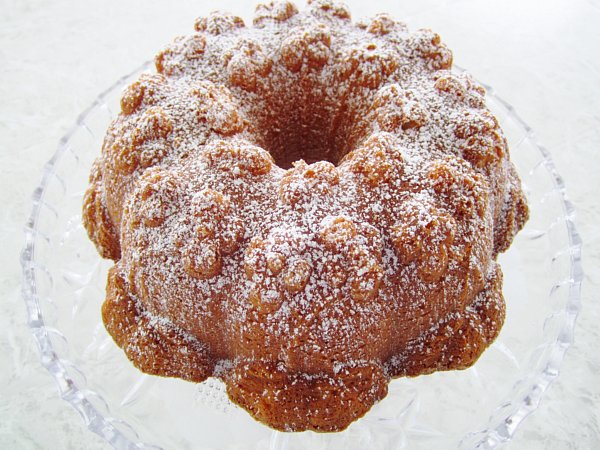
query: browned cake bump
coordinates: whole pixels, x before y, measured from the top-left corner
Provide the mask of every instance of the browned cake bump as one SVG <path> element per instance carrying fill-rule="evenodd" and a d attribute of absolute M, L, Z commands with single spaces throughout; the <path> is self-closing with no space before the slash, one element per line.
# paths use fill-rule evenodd
<path fill-rule="evenodd" d="M 264 423 L 281 430 L 341 431 L 386 395 L 390 378 L 469 367 L 498 334 L 505 312 L 497 254 L 507 248 L 528 217 L 527 205 L 498 122 L 485 106 L 485 91 L 468 75 L 451 72 L 452 54 L 429 29 L 410 33 L 405 25 L 384 14 L 353 24 L 346 6 L 327 0 L 314 0 L 301 12 L 289 1 L 259 5 L 251 28 L 233 14 L 215 13 L 196 21 L 194 34 L 177 39 L 156 56 L 156 74 L 144 74 L 123 92 L 121 113 L 108 129 L 100 158 L 94 164 L 83 210 L 84 224 L 102 256 L 113 259 L 102 316 L 108 331 L 134 364 L 144 372 L 199 382 L 212 375 L 225 381 L 230 398 Z"/>

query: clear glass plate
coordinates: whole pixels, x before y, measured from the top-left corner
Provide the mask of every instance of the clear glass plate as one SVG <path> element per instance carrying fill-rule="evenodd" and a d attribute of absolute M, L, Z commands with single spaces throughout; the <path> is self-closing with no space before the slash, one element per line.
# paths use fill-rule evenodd
<path fill-rule="evenodd" d="M 512 158 L 522 178 L 529 199 L 531 218 L 508 252 L 500 258 L 505 277 L 504 292 L 507 303 L 507 321 L 499 337 L 471 369 L 392 381 L 387 397 L 345 431 L 337 434 L 298 433 L 290 434 L 276 432 L 254 421 L 245 411 L 230 403 L 220 382 L 212 379 L 200 384 L 144 375 L 135 369 L 105 331 L 100 316 L 107 270 L 111 263 L 100 259 L 81 224 L 81 205 L 91 163 L 99 153 L 106 128 L 119 109 L 120 91 L 149 67 L 147 63 L 100 95 L 91 107 L 82 114 L 45 167 L 41 184 L 34 192 L 32 213 L 26 227 L 26 244 L 22 254 L 23 290 L 30 326 L 40 350 L 42 362 L 56 380 L 61 396 L 78 410 L 89 428 L 118 449 L 296 449 L 381 448 L 392 449 L 471 448 L 489 449 L 509 440 L 522 420 L 535 409 L 548 385 L 556 378 L 564 354 L 571 341 L 579 307 L 581 278 L 580 241 L 573 221 L 574 211 L 547 151 L 537 143 L 531 130 L 488 86 L 488 104 L 499 119 L 509 141 Z"/>

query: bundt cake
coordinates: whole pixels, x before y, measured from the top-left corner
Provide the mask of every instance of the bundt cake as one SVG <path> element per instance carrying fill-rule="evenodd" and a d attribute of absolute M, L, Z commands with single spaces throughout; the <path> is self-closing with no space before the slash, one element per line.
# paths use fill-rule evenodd
<path fill-rule="evenodd" d="M 83 208 L 83 221 L 101 256 L 116 261 L 110 270 L 102 316 L 106 328 L 131 361 L 143 372 L 200 382 L 213 375 L 224 381 L 230 399 L 267 425 L 280 430 L 341 431 L 384 397 L 391 378 L 470 367 L 499 332 L 505 313 L 498 253 L 506 250 L 528 217 L 527 205 L 498 122 L 485 106 L 485 91 L 468 74 L 451 72 L 452 54 L 431 30 L 408 31 L 405 25 L 384 14 L 353 24 L 347 7 L 331 0 L 312 0 L 302 13 L 289 1 L 259 4 L 251 27 L 232 14 L 214 13 L 195 21 L 195 33 L 177 39 L 156 56 L 156 73 L 144 74 L 122 93 L 121 112 L 108 129 L 100 157 L 94 162 Z"/>

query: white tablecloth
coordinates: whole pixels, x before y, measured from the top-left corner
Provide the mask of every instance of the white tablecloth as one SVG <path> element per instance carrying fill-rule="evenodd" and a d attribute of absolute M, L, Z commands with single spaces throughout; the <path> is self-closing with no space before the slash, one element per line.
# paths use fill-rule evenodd
<path fill-rule="evenodd" d="M 100 438 L 87 430 L 77 413 L 58 397 L 51 377 L 41 366 L 36 348 L 25 324 L 25 309 L 19 292 L 20 274 L 18 255 L 23 242 L 22 230 L 30 208 L 30 195 L 39 180 L 43 163 L 52 155 L 61 136 L 99 92 L 155 54 L 156 50 L 176 36 L 190 31 L 194 18 L 216 8 L 231 10 L 248 19 L 252 16 L 253 2 L 226 0 L 214 3 L 194 1 L 150 1 L 0 0 L 0 216 L 1 222 L 0 289 L 0 448 L 100 449 L 109 447 Z M 508 449 L 600 449 L 600 374 L 598 283 L 600 279 L 600 207 L 600 3 L 596 0 L 572 0 L 524 1 L 520 0 L 389 2 L 348 2 L 355 18 L 386 11 L 407 19 L 412 28 L 428 26 L 436 30 L 454 51 L 456 62 L 496 89 L 535 130 L 540 140 L 550 149 L 578 212 L 578 226 L 584 240 L 584 266 L 583 309 L 576 329 L 576 342 L 567 354 L 560 377 L 545 396 L 538 411 L 524 422 Z"/>

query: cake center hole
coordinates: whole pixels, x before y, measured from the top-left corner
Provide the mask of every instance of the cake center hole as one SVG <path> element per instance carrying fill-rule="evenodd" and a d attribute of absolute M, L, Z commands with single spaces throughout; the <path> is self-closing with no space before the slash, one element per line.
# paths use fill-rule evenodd
<path fill-rule="evenodd" d="M 321 99 L 315 98 L 304 98 L 302 102 L 292 102 L 286 105 L 283 98 L 279 107 L 272 109 L 261 125 L 264 131 L 262 145 L 272 156 L 279 167 L 289 169 L 295 161 L 302 159 L 309 164 L 321 161 L 327 161 L 337 166 L 341 160 L 352 147 L 352 143 L 347 139 L 352 121 L 336 106 L 329 105 Z"/>
<path fill-rule="evenodd" d="M 268 143 L 266 149 L 270 152 L 278 166 L 284 169 L 290 169 L 295 161 L 304 160 L 308 165 L 320 161 L 327 161 L 337 165 L 341 159 L 339 155 L 318 138 L 310 133 L 308 133 L 291 138 L 288 133 L 282 133 L 282 136 L 275 140 Z"/>

